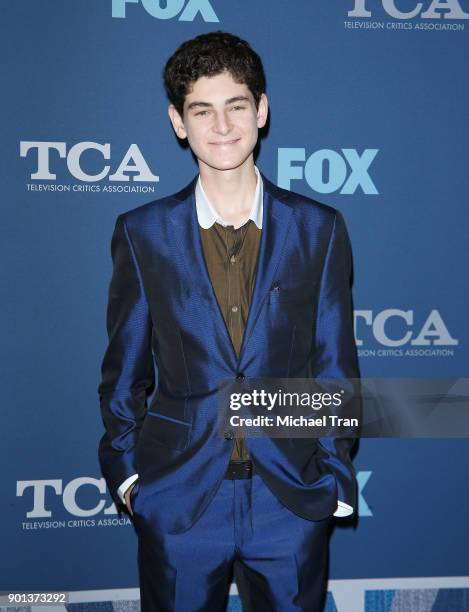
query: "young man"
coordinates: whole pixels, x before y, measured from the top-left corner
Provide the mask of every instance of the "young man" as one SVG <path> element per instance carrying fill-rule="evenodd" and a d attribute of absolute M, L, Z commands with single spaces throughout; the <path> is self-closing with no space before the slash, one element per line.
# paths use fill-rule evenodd
<path fill-rule="evenodd" d="M 138 557 L 142 611 L 224 611 L 235 560 L 243 568 L 243 604 L 256 611 L 321 610 L 326 589 L 328 533 L 331 517 L 351 515 L 356 504 L 354 471 L 349 457 L 350 439 L 236 439 L 230 428 L 219 434 L 217 392 L 221 379 L 243 380 L 250 377 L 358 378 L 358 371 L 352 321 L 349 242 L 341 214 L 332 208 L 275 186 L 255 167 L 253 152 L 269 111 L 261 60 L 246 42 L 228 33 L 212 32 L 183 43 L 165 65 L 164 78 L 169 100 L 169 117 L 178 138 L 187 140 L 198 162 L 199 175 L 178 193 L 118 215 L 112 240 L 113 272 L 110 286 L 107 319 L 109 343 L 102 365 L 102 379 L 99 389 L 102 414 L 106 430 L 99 447 L 100 462 L 114 501 L 125 504 L 133 518 L 139 541 Z M 146 401 L 155 388 L 155 364 L 159 381 L 149 408 Z"/>

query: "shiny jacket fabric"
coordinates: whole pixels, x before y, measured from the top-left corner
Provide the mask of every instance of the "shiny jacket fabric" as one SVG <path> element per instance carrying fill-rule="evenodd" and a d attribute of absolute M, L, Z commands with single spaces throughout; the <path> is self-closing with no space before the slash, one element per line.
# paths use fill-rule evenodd
<path fill-rule="evenodd" d="M 195 206 L 195 178 L 180 192 L 128 211 L 117 218 L 111 244 L 113 267 L 107 314 L 108 345 L 102 364 L 102 378 L 98 389 L 105 432 L 99 446 L 100 463 L 113 499 L 118 503 L 117 487 L 132 474 L 139 473 L 137 502 L 139 515 L 166 532 L 179 533 L 189 529 L 209 504 L 223 478 L 235 439 L 225 439 L 219 432 L 217 390 L 221 379 L 261 377 L 351 379 L 359 377 L 354 335 L 350 284 L 351 252 L 343 216 L 335 209 L 274 185 L 262 174 L 264 183 L 263 222 L 256 280 L 240 353 L 237 357 L 212 287 L 203 254 Z M 317 521 L 334 514 L 338 499 L 356 508 L 356 482 L 349 452 L 354 440 L 333 438 L 308 439 L 298 438 L 283 439 L 263 437 L 246 439 L 249 454 L 259 474 L 280 501 L 299 516 Z"/>

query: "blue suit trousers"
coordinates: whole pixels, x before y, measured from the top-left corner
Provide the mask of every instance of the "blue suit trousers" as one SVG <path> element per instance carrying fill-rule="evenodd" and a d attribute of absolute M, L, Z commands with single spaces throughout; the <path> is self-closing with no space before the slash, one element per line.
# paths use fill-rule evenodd
<path fill-rule="evenodd" d="M 134 523 L 138 536 L 138 563 L 142 612 L 224 612 L 227 606 L 229 590 L 235 562 L 239 571 L 235 572 L 244 612 L 319 612 L 323 609 L 327 587 L 328 565 L 328 546 L 331 518 L 316 521 L 305 519 L 292 512 L 275 497 L 256 472 L 251 479 L 230 480 L 225 478 L 205 511 L 193 526 L 183 533 L 169 534 L 155 528 L 139 511 L 137 483 L 134 499 Z"/>

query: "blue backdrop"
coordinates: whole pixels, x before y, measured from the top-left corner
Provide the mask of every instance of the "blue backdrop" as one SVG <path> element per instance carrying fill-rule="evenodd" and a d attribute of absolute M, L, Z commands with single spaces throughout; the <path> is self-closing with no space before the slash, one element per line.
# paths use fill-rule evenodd
<path fill-rule="evenodd" d="M 101 360 L 106 346 L 105 311 L 111 270 L 110 239 L 117 214 L 180 189 L 198 172 L 192 154 L 180 147 L 169 123 L 161 73 L 165 61 L 182 40 L 219 28 L 245 37 L 264 59 L 271 116 L 269 128 L 261 144 L 257 165 L 274 183 L 339 208 L 346 218 L 354 251 L 356 336 L 363 377 L 467 377 L 468 352 L 467 229 L 467 163 L 469 87 L 467 78 L 469 1 L 361 0 L 329 1 L 235 0 L 112 0 L 70 2 L 21 0 L 4 4 L 1 24 L 2 58 L 2 313 L 2 442 L 0 446 L 2 506 L 1 537 L 0 590 L 63 589 L 77 592 L 137 587 L 136 537 L 130 522 L 117 516 L 99 471 L 96 446 L 103 432 L 97 392 Z M 355 460 L 361 492 L 359 522 L 340 521 L 332 537 L 329 610 L 388 610 L 400 588 L 440 589 L 427 609 L 469 610 L 467 592 L 469 577 L 468 536 L 467 440 L 362 440 Z M 361 590 L 356 609 L 340 603 L 347 586 Z"/>

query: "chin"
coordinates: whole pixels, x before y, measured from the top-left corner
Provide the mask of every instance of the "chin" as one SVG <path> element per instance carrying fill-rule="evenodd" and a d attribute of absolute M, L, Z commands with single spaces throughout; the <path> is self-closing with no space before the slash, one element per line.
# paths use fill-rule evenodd
<path fill-rule="evenodd" d="M 243 162 L 238 162 L 236 163 L 221 165 L 216 169 L 223 170 L 230 170 L 235 169 L 241 166 Z"/>
<path fill-rule="evenodd" d="M 206 160 L 204 160 L 206 164 L 216 169 L 223 170 L 235 169 L 243 164 L 249 156 L 249 154 L 244 155 L 246 156 L 241 156 L 221 158 L 209 158 Z"/>

